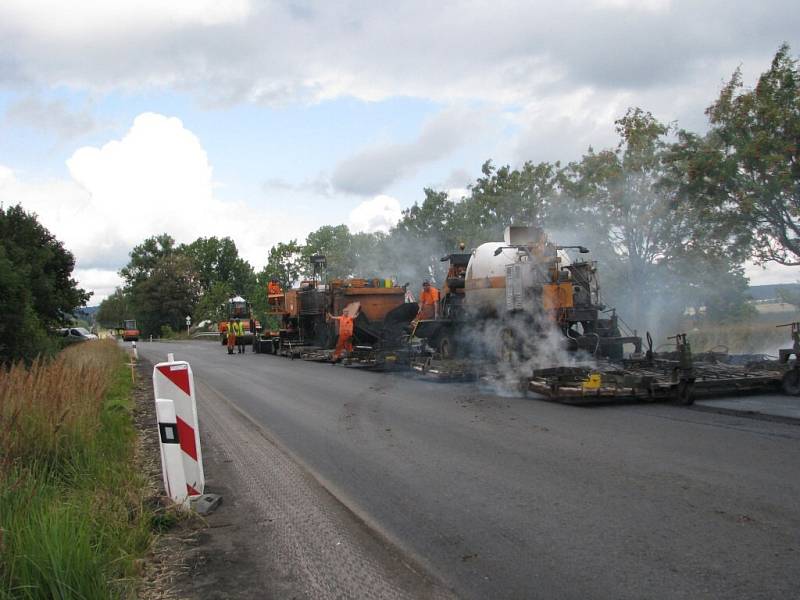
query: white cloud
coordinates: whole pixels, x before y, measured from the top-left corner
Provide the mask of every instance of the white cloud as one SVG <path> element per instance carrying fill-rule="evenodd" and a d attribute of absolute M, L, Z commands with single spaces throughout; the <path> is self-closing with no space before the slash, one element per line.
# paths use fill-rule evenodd
<path fill-rule="evenodd" d="M 379 144 L 366 148 L 343 160 L 337 165 L 330 180 L 334 187 L 344 192 L 363 195 L 372 195 L 381 192 L 394 182 L 411 174 L 423 165 L 440 160 L 456 150 L 463 144 L 480 138 L 487 128 L 488 111 L 473 110 L 462 107 L 450 107 L 425 122 L 418 136 L 409 142 Z"/>
<path fill-rule="evenodd" d="M 77 0 L 67 3 L 57 0 L 4 0 L 0 14 L 9 22 L 28 35 L 77 40 L 90 35 L 105 37 L 115 33 L 129 35 L 145 29 L 174 30 L 189 26 L 205 26 L 242 21 L 250 12 L 250 0 L 173 0 L 166 2 L 159 0 L 114 1 L 104 0 Z"/>
<path fill-rule="evenodd" d="M 76 268 L 73 273 L 73 277 L 79 282 L 81 287 L 88 290 L 92 290 L 93 294 L 88 303 L 90 305 L 96 305 L 113 293 L 116 288 L 122 285 L 123 281 L 116 270 L 104 269 L 84 269 Z"/>
<path fill-rule="evenodd" d="M 750 279 L 750 285 L 760 285 L 784 283 L 796 283 L 800 282 L 800 267 L 783 266 L 776 263 L 769 263 L 763 267 L 754 264 L 749 261 L 745 263 L 745 275 Z"/>
<path fill-rule="evenodd" d="M 644 11 L 663 12 L 669 10 L 672 5 L 672 0 L 593 0 L 593 4 L 600 8 L 609 8 L 620 9 L 628 11 Z"/>
<path fill-rule="evenodd" d="M 214 197 L 211 165 L 198 138 L 183 126 L 180 120 L 153 113 L 145 113 L 136 118 L 127 134 L 100 147 L 79 148 L 66 162 L 73 180 L 24 182 L 9 168 L 0 166 L 0 202 L 9 205 L 19 203 L 27 210 L 38 214 L 41 222 L 75 255 L 77 263 L 76 275 L 82 285 L 102 296 L 117 281 L 112 274 L 126 263 L 131 248 L 149 236 L 167 232 L 179 242 L 189 242 L 201 236 L 233 237 L 241 255 L 257 267 L 263 265 L 270 245 L 291 235 L 296 237 L 308 227 L 296 216 L 260 212 L 242 203 L 224 202 Z M 280 228 L 271 225 L 281 222 Z"/>
<path fill-rule="evenodd" d="M 347 95 L 371 101 L 395 96 L 424 97 L 446 102 L 478 99 L 519 105 L 562 93 L 565 87 L 659 88 L 678 79 L 689 85 L 698 72 L 708 80 L 729 76 L 729 61 L 768 60 L 783 39 L 797 46 L 800 17 L 795 0 L 728 3 L 718 1 L 676 2 L 665 0 L 541 0 L 537 2 L 463 2 L 431 4 L 422 0 L 394 3 L 353 0 L 345 8 L 338 2 L 249 2 L 245 0 L 141 0 L 137 2 L 29 0 L 5 0 L 0 5 L 0 79 L 96 89 L 167 87 L 193 91 L 202 101 L 284 103 L 296 100 L 311 102 Z"/>
<path fill-rule="evenodd" d="M 398 199 L 385 195 L 381 195 L 361 203 L 349 214 L 349 228 L 354 232 L 387 232 L 402 218 L 402 211 Z"/>

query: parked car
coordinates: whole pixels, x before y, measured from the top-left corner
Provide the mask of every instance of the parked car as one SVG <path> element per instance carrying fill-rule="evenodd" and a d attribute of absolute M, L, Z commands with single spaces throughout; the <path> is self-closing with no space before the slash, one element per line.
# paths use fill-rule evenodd
<path fill-rule="evenodd" d="M 69 343 L 97 339 L 97 336 L 86 329 L 82 327 L 72 327 L 70 328 L 62 328 L 56 331 L 58 336 L 65 338 L 65 341 Z"/>

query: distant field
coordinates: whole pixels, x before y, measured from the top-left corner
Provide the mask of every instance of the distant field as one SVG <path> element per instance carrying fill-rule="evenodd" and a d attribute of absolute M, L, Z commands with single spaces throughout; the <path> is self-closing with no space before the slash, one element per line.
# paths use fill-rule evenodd
<path fill-rule="evenodd" d="M 766 312 L 755 315 L 751 321 L 745 323 L 695 327 L 687 325 L 686 330 L 693 350 L 697 352 L 723 347 L 732 353 L 762 353 L 776 356 L 779 348 L 787 348 L 792 346 L 792 342 L 789 327 L 776 327 L 780 325 L 800 320 L 800 311 L 792 312 Z"/>

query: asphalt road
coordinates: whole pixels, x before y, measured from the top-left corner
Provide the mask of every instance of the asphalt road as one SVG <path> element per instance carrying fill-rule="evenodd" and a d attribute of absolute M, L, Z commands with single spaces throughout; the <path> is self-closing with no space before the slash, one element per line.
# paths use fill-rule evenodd
<path fill-rule="evenodd" d="M 503 397 L 470 384 L 442 384 L 398 374 L 373 373 L 252 353 L 228 356 L 220 345 L 207 342 L 139 344 L 139 352 L 155 362 L 174 351 L 176 358 L 190 361 L 197 380 L 217 392 L 263 427 L 350 510 L 464 598 L 797 598 L 800 594 L 800 425 L 765 421 L 665 405 L 635 405 L 583 408 L 564 406 L 527 398 Z"/>

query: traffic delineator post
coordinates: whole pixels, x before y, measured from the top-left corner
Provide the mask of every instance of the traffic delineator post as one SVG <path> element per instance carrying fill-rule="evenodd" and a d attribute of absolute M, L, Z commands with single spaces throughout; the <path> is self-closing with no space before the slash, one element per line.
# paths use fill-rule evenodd
<path fill-rule="evenodd" d="M 177 503 L 187 505 L 189 496 L 187 492 L 187 488 L 174 403 L 171 399 L 156 399 L 156 412 L 159 431 L 161 463 L 165 489 L 168 496 Z"/>
<path fill-rule="evenodd" d="M 168 361 L 156 364 L 153 373 L 154 396 L 158 400 L 171 400 L 174 406 L 175 422 L 181 461 L 185 478 L 185 495 L 189 497 L 202 495 L 204 491 L 204 479 L 193 375 L 190 365 L 185 361 L 175 361 L 171 353 Z"/>

